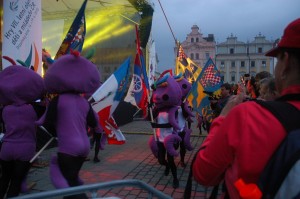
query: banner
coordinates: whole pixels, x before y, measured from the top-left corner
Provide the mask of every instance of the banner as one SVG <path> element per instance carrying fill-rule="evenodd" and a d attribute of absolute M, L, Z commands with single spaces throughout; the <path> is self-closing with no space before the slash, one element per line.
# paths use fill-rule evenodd
<path fill-rule="evenodd" d="M 40 74 L 42 74 L 42 39 L 41 0 L 3 0 L 3 29 L 2 36 L 3 40 L 2 49 L 2 56 L 6 56 L 10 57 L 15 60 L 20 60 L 26 63 L 27 66 L 31 67 Z M 12 64 L 6 60 L 2 58 L 3 69 Z"/>
<path fill-rule="evenodd" d="M 148 79 L 149 85 L 152 85 L 156 80 L 155 76 L 155 72 L 157 67 L 156 50 L 155 43 L 152 39 L 150 43 L 149 54 L 149 64 Z"/>

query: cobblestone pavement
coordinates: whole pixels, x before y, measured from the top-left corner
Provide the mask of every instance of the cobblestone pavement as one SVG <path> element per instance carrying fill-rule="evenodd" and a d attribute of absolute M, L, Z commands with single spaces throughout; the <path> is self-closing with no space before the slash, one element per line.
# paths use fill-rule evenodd
<path fill-rule="evenodd" d="M 195 149 L 187 152 L 185 159 L 187 166 L 183 169 L 179 164 L 179 157 L 175 158 L 175 162 L 177 165 L 177 173 L 180 183 L 179 188 L 175 189 L 172 186 L 172 175 L 164 176 L 164 167 L 160 165 L 157 160 L 153 155 L 148 145 L 149 138 L 152 133 L 152 129 L 148 121 L 134 121 L 119 128 L 123 131 L 126 138 L 126 143 L 122 145 L 106 145 L 104 150 L 100 151 L 99 156 L 101 161 L 98 163 L 94 163 L 93 160 L 94 151 L 92 149 L 89 156 L 91 160 L 85 162 L 81 170 L 80 175 L 85 184 L 89 184 L 103 182 L 108 182 L 113 180 L 128 179 L 134 179 L 141 180 L 175 199 L 183 198 L 183 194 L 186 184 L 190 168 L 190 165 L 195 153 L 203 141 L 206 136 L 199 136 L 194 124 L 192 125 L 193 133 L 191 141 Z M 55 189 L 52 185 L 49 176 L 49 167 L 38 168 L 32 167 L 28 176 L 28 182 L 36 182 L 36 186 L 28 194 Z M 107 197 L 114 196 L 126 199 L 137 198 L 147 198 L 147 192 L 138 188 L 130 187 L 123 187 L 121 188 L 115 188 L 108 190 L 102 190 L 98 191 L 98 195 L 102 197 Z M 193 181 L 192 185 L 192 198 L 208 198 L 211 189 L 202 186 Z M 52 148 L 44 151 L 40 157 L 43 161 L 49 161 L 52 154 L 55 154 L 57 148 Z"/>

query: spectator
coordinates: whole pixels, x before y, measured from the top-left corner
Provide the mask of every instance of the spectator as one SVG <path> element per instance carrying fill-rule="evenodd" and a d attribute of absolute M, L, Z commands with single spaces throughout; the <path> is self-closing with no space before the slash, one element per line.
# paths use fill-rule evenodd
<path fill-rule="evenodd" d="M 258 83 L 260 89 L 259 92 L 259 98 L 257 99 L 266 100 L 275 100 L 279 95 L 275 87 L 275 79 L 272 77 L 268 77 L 270 78 L 265 78 L 259 81 L 259 85 Z"/>

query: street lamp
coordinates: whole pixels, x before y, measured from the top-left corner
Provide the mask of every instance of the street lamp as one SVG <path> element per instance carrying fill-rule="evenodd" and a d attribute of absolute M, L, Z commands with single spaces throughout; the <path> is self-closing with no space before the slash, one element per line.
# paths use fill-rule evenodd
<path fill-rule="evenodd" d="M 249 51 L 250 51 L 249 41 L 247 41 L 247 52 L 248 62 L 249 76 L 250 74 L 250 55 Z"/>

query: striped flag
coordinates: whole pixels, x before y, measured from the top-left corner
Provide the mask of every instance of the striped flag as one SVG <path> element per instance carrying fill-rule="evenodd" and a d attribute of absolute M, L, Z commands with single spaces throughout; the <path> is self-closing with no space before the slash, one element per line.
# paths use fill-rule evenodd
<path fill-rule="evenodd" d="M 100 125 L 102 126 L 107 136 L 108 140 L 108 144 L 125 144 L 125 138 L 122 133 L 117 126 L 112 117 L 112 115 L 124 95 L 125 91 L 127 87 L 129 73 L 130 61 L 130 57 L 96 90 L 88 101 L 91 103 L 93 109 L 98 113 Z"/>
<path fill-rule="evenodd" d="M 68 32 L 59 49 L 55 57 L 55 59 L 57 59 L 61 56 L 69 53 L 71 49 L 74 50 L 81 52 L 82 50 L 83 45 L 86 32 L 86 31 L 85 8 L 88 0 L 84 0 L 84 1 L 73 22 Z"/>

